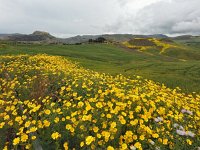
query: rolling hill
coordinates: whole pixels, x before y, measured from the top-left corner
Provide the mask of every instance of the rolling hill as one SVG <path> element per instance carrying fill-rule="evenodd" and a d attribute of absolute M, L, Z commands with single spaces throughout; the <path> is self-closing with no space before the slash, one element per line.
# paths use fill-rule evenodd
<path fill-rule="evenodd" d="M 172 58 L 178 59 L 182 61 L 193 60 L 200 60 L 200 54 L 197 48 L 195 51 L 195 49 L 191 47 L 193 43 L 188 45 L 189 41 L 185 42 L 186 44 L 178 42 L 169 38 L 162 39 L 154 38 L 135 38 L 128 41 L 122 43 L 122 45 L 128 48 L 142 52 L 152 55 L 161 55 L 166 56 Z M 194 42 L 197 43 L 199 42 Z"/>
<path fill-rule="evenodd" d="M 60 39 L 52 37 L 49 33 L 43 32 L 34 32 L 33 34 L 27 35 L 29 38 L 24 39 L 31 39 L 30 37 L 39 37 L 40 40 L 42 36 L 49 40 L 36 41 L 36 42 L 25 41 L 20 42 L 8 40 L 0 40 L 0 55 L 9 55 L 28 54 L 32 55 L 44 53 L 51 55 L 63 56 L 77 62 L 82 66 L 86 68 L 100 72 L 112 74 L 112 75 L 121 74 L 128 76 L 139 75 L 145 78 L 153 80 L 157 82 L 163 83 L 169 87 L 174 88 L 178 86 L 186 93 L 196 92 L 200 92 L 200 38 L 197 36 L 189 36 L 173 38 L 160 35 L 156 35 L 160 37 L 154 37 L 155 35 L 147 36 L 135 35 L 123 35 L 79 36 L 71 38 L 61 39 L 69 43 L 75 43 L 73 44 L 68 44 L 57 41 Z M 95 39 L 99 37 L 103 37 L 108 41 L 105 43 L 88 43 L 87 39 Z M 75 45 L 81 41 L 80 45 Z"/>
<path fill-rule="evenodd" d="M 72 37 L 66 38 L 57 38 L 53 36 L 47 32 L 41 31 L 35 31 L 31 34 L 18 34 L 20 33 L 12 34 L 0 34 L 0 40 L 17 41 L 32 42 L 37 41 L 49 43 L 60 43 L 69 44 L 84 43 L 89 41 L 89 39 L 93 39 L 93 40 L 98 38 L 101 37 L 105 38 L 107 41 L 114 42 L 122 42 L 130 40 L 134 38 L 167 38 L 167 36 L 165 35 L 160 34 L 150 35 L 142 35 L 124 34 L 113 34 L 95 35 L 84 35 L 80 36 L 80 35 Z"/>
<path fill-rule="evenodd" d="M 47 41 L 45 42 L 50 41 L 56 39 L 55 37 L 51 35 L 47 32 L 40 31 L 37 31 L 33 32 L 34 33 L 28 35 L 24 34 L 1 34 L 0 36 L 0 40 L 16 41 L 25 41 L 23 42 L 32 41 L 39 41 L 43 42 Z"/>

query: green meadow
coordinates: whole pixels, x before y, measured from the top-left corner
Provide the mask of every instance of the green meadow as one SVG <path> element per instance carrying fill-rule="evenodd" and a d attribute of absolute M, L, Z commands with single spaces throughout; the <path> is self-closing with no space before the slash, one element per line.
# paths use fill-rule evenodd
<path fill-rule="evenodd" d="M 63 56 L 71 60 L 78 62 L 80 66 L 82 66 L 85 68 L 100 72 L 112 74 L 112 75 L 121 74 L 131 77 L 135 75 L 141 76 L 144 78 L 151 79 L 157 82 L 162 83 L 166 85 L 171 88 L 180 87 L 182 91 L 188 93 L 195 92 L 200 93 L 200 46 L 195 42 L 187 45 L 185 41 L 179 41 L 175 43 L 179 48 L 172 48 L 166 51 L 165 54 L 159 54 L 156 49 L 149 49 L 148 51 L 142 52 L 117 45 L 113 44 L 93 44 L 71 45 L 42 44 L 22 44 L 11 42 L 1 42 L 0 47 L 0 55 L 10 55 L 27 54 L 31 55 L 40 54 L 46 54 L 59 56 Z"/>

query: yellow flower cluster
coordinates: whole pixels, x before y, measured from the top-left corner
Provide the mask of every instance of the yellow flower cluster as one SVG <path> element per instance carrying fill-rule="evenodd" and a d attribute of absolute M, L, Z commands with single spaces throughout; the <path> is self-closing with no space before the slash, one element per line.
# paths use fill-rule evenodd
<path fill-rule="evenodd" d="M 179 89 L 170 89 L 163 85 L 157 84 L 150 80 L 143 79 L 140 77 L 127 78 L 122 75 L 113 76 L 84 69 L 69 61 L 61 57 L 56 56 L 40 55 L 31 56 L 25 55 L 17 56 L 0 56 L 0 133 L 3 135 L 0 143 L 5 143 L 5 145 L 0 145 L 2 148 L 30 149 L 35 148 L 35 143 L 40 143 L 40 146 L 46 149 L 105 149 L 109 150 L 118 149 L 129 149 L 133 150 L 138 149 L 197 149 L 200 145 L 200 96 L 192 94 L 188 95 L 180 92 Z"/>
<path fill-rule="evenodd" d="M 156 46 L 138 46 L 131 44 L 127 41 L 122 43 L 123 45 L 127 47 L 132 49 L 136 49 L 140 51 L 144 51 L 152 48 L 157 48 L 160 50 L 159 54 L 160 54 L 164 53 L 167 49 L 172 48 L 178 47 L 177 46 L 170 44 L 169 44 L 165 42 L 163 42 L 155 38 L 147 38 L 149 39 L 145 39 L 151 41 L 154 43 L 155 43 Z M 142 38 L 134 38 L 137 39 L 144 39 Z"/>
<path fill-rule="evenodd" d="M 127 41 L 125 42 L 122 43 L 122 44 L 127 47 L 132 49 L 136 49 L 140 51 L 144 51 L 148 49 L 152 48 L 152 46 L 138 46 L 131 44 Z"/>
<path fill-rule="evenodd" d="M 159 40 L 155 38 L 151 38 L 153 39 L 148 39 L 153 42 L 159 47 L 161 47 L 160 54 L 164 53 L 167 49 L 171 48 L 175 48 L 177 46 L 174 45 L 163 42 L 162 42 Z"/>

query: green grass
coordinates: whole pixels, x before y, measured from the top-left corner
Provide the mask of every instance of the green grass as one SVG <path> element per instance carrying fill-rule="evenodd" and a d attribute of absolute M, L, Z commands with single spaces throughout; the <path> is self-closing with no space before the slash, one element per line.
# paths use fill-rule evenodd
<path fill-rule="evenodd" d="M 163 83 L 170 87 L 170 88 L 174 88 L 178 86 L 182 88 L 184 92 L 200 92 L 200 60 L 194 56 L 195 60 L 189 59 L 185 62 L 178 59 L 179 58 L 169 57 L 174 53 L 170 51 L 170 56 L 167 56 L 156 54 L 151 55 L 147 53 L 140 52 L 133 50 L 125 49 L 109 44 L 95 44 L 73 45 L 51 45 L 29 44 L 16 44 L 9 42 L 5 46 L 0 47 L 0 55 L 7 55 L 28 54 L 32 55 L 40 53 L 45 53 L 51 55 L 56 55 L 63 56 L 74 61 L 79 62 L 80 65 L 86 68 L 101 72 L 109 73 L 114 75 L 119 73 L 123 74 L 127 76 L 140 75 L 147 79 L 151 79 L 157 82 Z M 200 54 L 197 48 L 189 47 L 190 49 L 195 51 L 196 53 Z M 179 55 L 175 53 L 174 55 Z M 185 54 L 182 55 L 185 56 Z"/>

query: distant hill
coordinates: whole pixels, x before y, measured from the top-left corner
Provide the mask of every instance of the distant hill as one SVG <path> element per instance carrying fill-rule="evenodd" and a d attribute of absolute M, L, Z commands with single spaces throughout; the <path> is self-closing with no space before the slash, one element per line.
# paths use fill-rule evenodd
<path fill-rule="evenodd" d="M 103 35 L 85 35 L 81 36 L 79 35 L 77 36 L 64 39 L 58 39 L 57 38 L 58 42 L 69 44 L 81 43 L 88 42 L 90 38 L 91 39 L 94 40 L 100 37 L 102 37 L 106 39 L 107 41 L 114 42 L 123 42 L 128 41 L 134 38 L 168 38 L 168 36 L 160 34 L 150 35 L 141 35 L 125 34 L 105 34 Z"/>
<path fill-rule="evenodd" d="M 180 35 L 182 36 L 178 36 L 171 39 L 178 40 L 188 40 L 192 38 L 194 36 L 190 35 Z"/>
<path fill-rule="evenodd" d="M 33 32 L 34 33 L 28 35 L 26 34 L 0 34 L 0 39 L 3 40 L 18 41 L 47 41 L 56 39 L 55 37 L 51 35 L 47 32 L 40 31 L 37 31 Z"/>
<path fill-rule="evenodd" d="M 31 34 L 21 34 L 17 33 L 13 34 L 0 34 L 0 40 L 5 40 L 24 42 L 39 42 L 52 43 L 71 44 L 76 44 L 87 43 L 92 40 L 96 40 L 99 38 L 103 38 L 107 41 L 113 43 L 120 43 L 124 42 L 129 41 L 136 38 L 156 38 L 163 41 L 164 42 L 169 43 L 173 43 L 174 41 L 181 42 L 186 42 L 189 44 L 196 42 L 194 43 L 199 43 L 200 41 L 200 36 L 185 35 L 174 37 L 169 37 L 165 35 L 161 34 L 145 35 L 124 34 L 113 34 L 93 35 L 84 35 L 80 36 L 80 35 L 72 37 L 66 38 L 58 38 L 51 35 L 50 33 L 42 31 L 36 31 Z"/>
<path fill-rule="evenodd" d="M 0 40 L 9 40 L 9 37 L 19 35 L 18 33 L 13 33 L 15 34 L 0 34 Z"/>
<path fill-rule="evenodd" d="M 160 34 L 150 35 L 142 35 L 124 34 L 113 34 L 95 35 L 84 35 L 80 36 L 80 35 L 68 38 L 57 38 L 53 36 L 47 32 L 41 31 L 36 31 L 31 34 L 17 34 L 19 33 L 13 34 L 0 34 L 0 40 L 20 41 L 27 42 L 32 42 L 36 41 L 52 43 L 58 43 L 69 44 L 84 43 L 89 41 L 90 39 L 95 40 L 100 37 L 105 39 L 110 42 L 122 42 L 130 40 L 134 38 L 169 38 L 165 35 Z"/>

